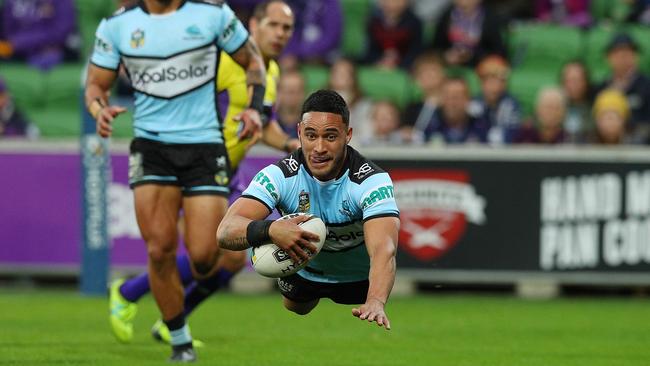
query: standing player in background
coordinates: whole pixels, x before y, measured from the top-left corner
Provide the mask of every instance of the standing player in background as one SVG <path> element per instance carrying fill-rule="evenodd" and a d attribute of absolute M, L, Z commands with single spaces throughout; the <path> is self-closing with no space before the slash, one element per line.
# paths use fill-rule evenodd
<path fill-rule="evenodd" d="M 393 185 L 389 175 L 348 145 L 352 136 L 347 105 L 340 95 L 330 90 L 320 90 L 309 96 L 303 105 L 299 133 L 301 148 L 258 173 L 239 199 L 229 208 L 218 230 L 218 240 L 222 249 L 243 250 L 273 241 L 296 261 L 309 259 L 304 250 L 316 251 L 309 241 L 318 239 L 316 235 L 302 230 L 298 225 L 308 218 L 304 214 L 288 220 L 264 220 L 276 207 L 284 214 L 303 212 L 317 215 L 327 224 L 328 234 L 321 252 L 296 274 L 278 279 L 278 284 L 284 298 L 284 306 L 290 311 L 303 315 L 315 308 L 321 298 L 329 298 L 340 304 L 363 304 L 358 308 L 352 309 L 352 315 L 390 329 L 390 322 L 384 309 L 394 282 L 395 274 L 395 257 L 399 224 L 399 213 L 393 194 Z"/>
<path fill-rule="evenodd" d="M 189 362 L 196 360 L 189 329 L 185 321 L 183 291 L 176 262 L 179 211 L 182 206 L 185 216 L 185 241 L 194 278 L 207 278 L 215 272 L 219 249 L 214 235 L 228 204 L 230 168 L 218 112 L 215 80 L 221 49 L 230 54 L 235 61 L 247 69 L 247 80 L 252 91 L 251 106 L 241 114 L 250 127 L 243 131 L 244 136 L 254 132 L 254 125 L 261 125 L 259 113 L 263 112 L 263 101 L 265 90 L 265 66 L 257 48 L 230 8 L 221 1 L 143 0 L 136 5 L 119 11 L 113 16 L 102 21 L 97 31 L 97 39 L 88 72 L 85 100 L 90 114 L 96 119 L 98 134 L 103 137 L 110 137 L 112 120 L 126 109 L 109 105 L 106 96 L 116 79 L 118 67 L 123 64 L 135 91 L 134 138 L 130 148 L 129 181 L 133 189 L 137 221 L 148 251 L 149 281 L 163 320 L 171 332 L 172 355 L 170 361 Z"/>
<path fill-rule="evenodd" d="M 298 139 L 291 139 L 283 131 L 273 116 L 273 108 L 276 98 L 276 84 L 279 77 L 279 67 L 275 60 L 280 55 L 292 34 L 294 21 L 291 9 L 283 0 L 270 0 L 257 5 L 249 24 L 251 35 L 260 50 L 267 68 L 267 86 L 264 101 L 264 125 L 262 139 L 266 144 L 277 149 L 291 152 L 299 147 Z M 222 51 L 217 78 L 220 105 L 227 111 L 224 124 L 224 138 L 233 171 L 235 171 L 244 157 L 249 146 L 256 141 L 257 135 L 250 139 L 237 136 L 241 126 L 236 117 L 246 108 L 248 101 L 245 70 L 240 66 L 226 53 Z M 220 288 L 227 286 L 231 278 L 246 265 L 246 252 L 224 250 L 218 262 L 216 272 L 209 278 L 198 281 L 193 280 L 187 255 L 178 256 L 177 261 L 181 280 L 185 286 L 185 304 L 184 308 L 186 317 L 204 300 Z M 121 341 L 130 342 L 133 336 L 133 321 L 137 308 L 137 301 L 149 291 L 149 276 L 145 273 L 128 280 L 118 280 L 112 284 L 110 294 L 111 324 L 114 335 Z M 151 332 L 155 338 L 166 342 L 170 341 L 169 331 L 163 322 L 157 321 Z M 235 180 L 230 182 L 232 202 L 241 193 L 240 183 Z M 195 345 L 202 344 L 194 339 Z"/>

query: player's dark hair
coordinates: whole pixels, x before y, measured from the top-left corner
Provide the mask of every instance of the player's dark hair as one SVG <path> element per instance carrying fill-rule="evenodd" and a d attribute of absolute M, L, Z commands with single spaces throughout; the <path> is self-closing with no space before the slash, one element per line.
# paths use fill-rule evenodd
<path fill-rule="evenodd" d="M 267 14 L 267 10 L 270 4 L 275 3 L 279 3 L 284 4 L 288 6 L 288 5 L 285 1 L 281 0 L 266 0 L 256 5 L 253 11 L 252 17 L 253 16 L 257 21 L 261 21 L 264 17 L 265 18 Z"/>
<path fill-rule="evenodd" d="M 305 101 L 302 108 L 301 115 L 311 112 L 323 112 L 337 114 L 341 116 L 344 123 L 347 127 L 349 124 L 349 109 L 344 99 L 336 92 L 332 90 L 321 89 L 311 94 Z"/>

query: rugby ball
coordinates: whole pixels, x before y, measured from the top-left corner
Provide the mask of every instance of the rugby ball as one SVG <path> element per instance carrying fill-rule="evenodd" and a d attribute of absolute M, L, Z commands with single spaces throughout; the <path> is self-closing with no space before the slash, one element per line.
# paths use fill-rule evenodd
<path fill-rule="evenodd" d="M 309 261 L 303 261 L 299 263 L 295 263 L 285 251 L 279 248 L 276 244 L 269 242 L 252 249 L 252 254 L 251 258 L 253 267 L 256 272 L 266 277 L 277 278 L 287 276 L 295 273 L 306 266 Z M 323 246 L 327 234 L 327 230 L 323 221 L 319 218 L 313 215 L 298 213 L 296 214 L 290 214 L 282 217 L 277 220 L 286 220 L 301 215 L 309 215 L 310 219 L 299 224 L 303 230 L 318 234 L 320 241 L 311 241 L 317 249 L 317 253 L 308 253 L 311 259 L 315 257 L 320 251 Z"/>

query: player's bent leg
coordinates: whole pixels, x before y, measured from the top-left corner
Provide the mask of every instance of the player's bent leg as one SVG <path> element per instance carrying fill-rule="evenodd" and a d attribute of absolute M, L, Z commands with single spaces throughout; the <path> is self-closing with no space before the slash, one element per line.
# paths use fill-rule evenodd
<path fill-rule="evenodd" d="M 176 224 L 181 203 L 181 193 L 179 187 L 148 184 L 135 187 L 134 191 L 136 215 L 140 230 L 147 245 L 149 274 L 151 289 L 162 315 L 163 319 L 171 319 L 183 313 L 183 290 L 176 264 L 177 232 Z"/>
<path fill-rule="evenodd" d="M 199 280 L 207 278 L 215 272 L 219 251 L 216 236 L 217 228 L 223 217 L 227 208 L 227 200 L 224 196 L 216 195 L 195 195 L 183 197 L 183 205 L 185 216 L 185 241 L 188 253 L 190 257 L 194 272 L 195 278 Z"/>
<path fill-rule="evenodd" d="M 305 302 L 298 302 L 287 298 L 283 296 L 283 301 L 284 307 L 288 310 L 293 312 L 299 315 L 306 315 L 312 311 L 319 303 L 319 299 L 309 301 Z"/>

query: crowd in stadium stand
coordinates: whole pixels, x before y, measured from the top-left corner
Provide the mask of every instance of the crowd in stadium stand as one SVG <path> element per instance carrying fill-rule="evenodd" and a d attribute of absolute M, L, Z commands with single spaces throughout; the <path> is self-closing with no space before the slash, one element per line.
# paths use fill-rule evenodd
<path fill-rule="evenodd" d="M 278 89 L 277 118 L 286 131 L 294 135 L 302 101 L 307 91 L 323 86 L 338 91 L 350 105 L 352 126 L 355 130 L 353 144 L 361 146 L 477 143 L 495 145 L 522 143 L 541 143 L 650 144 L 650 80 L 645 74 L 650 68 L 650 0 L 439 0 L 286 0 L 297 16 L 294 36 L 280 62 L 283 71 Z M 46 72 L 62 62 L 81 62 L 88 47 L 82 45 L 76 10 L 87 0 L 5 0 L 2 4 L 0 23 L 0 62 L 21 62 Z M 404 75 L 408 85 L 390 90 L 390 82 L 365 84 L 360 76 L 365 70 L 376 71 L 375 78 Z M 554 40 L 560 44 L 574 40 L 577 45 L 594 43 L 588 53 L 575 49 L 576 59 L 562 59 L 562 49 L 554 50 Z M 251 8 L 262 0 L 230 0 L 229 4 L 245 22 Z M 555 30 L 555 40 L 535 39 L 540 30 Z M 133 2 L 129 0 L 107 0 L 113 8 Z M 351 22 L 353 9 L 358 9 L 363 18 Z M 323 78 L 315 77 L 311 70 L 322 72 Z M 548 28 L 527 28 L 521 24 Z M 347 40 L 361 36 L 356 43 Z"/>

